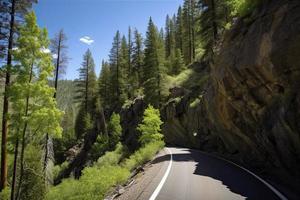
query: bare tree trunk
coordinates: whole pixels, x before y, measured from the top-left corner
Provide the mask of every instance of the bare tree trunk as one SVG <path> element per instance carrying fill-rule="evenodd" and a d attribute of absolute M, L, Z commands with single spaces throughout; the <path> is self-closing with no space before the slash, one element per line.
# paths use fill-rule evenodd
<path fill-rule="evenodd" d="M 8 90 L 10 83 L 10 73 L 12 61 L 12 58 L 11 51 L 13 47 L 14 25 L 15 27 L 15 0 L 13 0 L 12 3 L 11 8 L 11 12 L 10 17 L 11 15 L 10 24 L 10 29 L 8 47 L 7 61 L 6 74 L 5 88 L 3 106 L 2 130 L 1 154 L 1 172 L 0 187 L 0 191 L 6 187 L 7 183 L 7 145 L 8 125 L 8 119 L 7 117 L 9 105 L 8 96 Z"/>
<path fill-rule="evenodd" d="M 53 98 L 56 99 L 57 93 L 58 84 L 58 80 L 60 64 L 60 54 L 62 38 L 62 32 L 59 33 L 59 38 L 57 52 L 56 68 L 55 71 L 55 81 L 54 86 L 55 90 Z M 46 183 L 46 171 L 48 163 L 49 155 L 48 147 L 49 139 L 49 135 L 50 134 L 46 133 L 45 140 L 45 152 L 44 163 L 43 170 L 44 168 L 45 181 Z"/>

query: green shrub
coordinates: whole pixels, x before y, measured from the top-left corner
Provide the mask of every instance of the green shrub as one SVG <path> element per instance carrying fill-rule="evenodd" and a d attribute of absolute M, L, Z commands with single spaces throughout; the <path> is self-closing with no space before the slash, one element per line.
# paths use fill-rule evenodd
<path fill-rule="evenodd" d="M 109 148 L 109 137 L 105 135 L 98 135 L 96 139 L 96 141 L 93 145 L 91 150 L 91 154 L 90 154 L 92 158 L 92 160 L 96 160 L 97 159 L 105 153 Z"/>
<path fill-rule="evenodd" d="M 119 143 L 118 143 L 115 150 L 110 152 L 106 152 L 103 156 L 99 158 L 96 164 L 96 166 L 100 167 L 105 166 L 113 166 L 118 165 L 118 164 L 126 151 L 128 151 Z"/>
<path fill-rule="evenodd" d="M 140 142 L 144 145 L 147 143 L 158 141 L 162 140 L 163 136 L 161 133 L 161 129 L 160 127 L 163 123 L 160 118 L 160 114 L 159 110 L 154 108 L 153 106 L 149 105 L 147 109 L 144 111 L 144 115 L 142 123 L 138 125 L 137 130 L 141 132 L 142 133 L 139 139 Z"/>
<path fill-rule="evenodd" d="M 231 15 L 234 16 L 244 17 L 245 16 L 252 12 L 259 4 L 263 2 L 263 0 L 229 0 L 228 3 L 231 8 Z"/>
<path fill-rule="evenodd" d="M 69 163 L 67 161 L 63 162 L 63 163 L 59 165 L 55 165 L 53 168 L 52 174 L 53 172 L 53 178 L 56 179 L 56 178 L 59 174 L 61 172 L 67 168 Z"/>
<path fill-rule="evenodd" d="M 0 193 L 0 199 L 3 200 L 10 200 L 10 192 L 11 192 L 9 188 L 7 187 L 1 192 Z"/>
<path fill-rule="evenodd" d="M 158 151 L 164 147 L 164 142 L 162 141 L 156 141 L 147 144 L 143 147 L 138 150 L 122 163 L 122 167 L 123 166 L 130 171 L 143 164 L 152 159 Z"/>
<path fill-rule="evenodd" d="M 24 166 L 23 181 L 21 186 L 20 199 L 25 200 L 37 200 L 44 199 L 44 198 L 46 191 L 43 168 L 43 164 L 41 160 L 42 156 L 42 152 L 40 146 L 31 144 L 26 147 L 25 158 Z"/>
<path fill-rule="evenodd" d="M 57 186 L 53 187 L 49 191 L 46 196 L 46 200 L 80 200 L 103 199 L 108 192 L 115 186 L 120 184 L 124 184 L 130 176 L 130 171 L 139 166 L 152 159 L 152 158 L 164 145 L 164 141 L 154 141 L 156 142 L 149 143 L 135 152 L 127 159 L 119 165 L 122 158 L 127 151 L 120 143 L 117 145 L 115 150 L 111 152 L 108 152 L 98 160 L 96 164 L 92 167 L 88 167 L 83 170 L 83 173 L 79 180 L 76 180 L 71 178 L 63 180 L 63 182 Z"/>

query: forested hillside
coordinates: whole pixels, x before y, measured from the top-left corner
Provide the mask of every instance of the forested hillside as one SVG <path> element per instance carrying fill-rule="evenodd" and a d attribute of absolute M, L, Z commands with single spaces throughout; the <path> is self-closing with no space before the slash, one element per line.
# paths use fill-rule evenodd
<path fill-rule="evenodd" d="M 35 1 L 0 0 L 0 4 L 6 8 L 0 11 L 1 20 L 6 20 L 4 30 L 0 29 L 5 64 L 2 68 L 5 74 L 13 78 L 7 83 L 1 82 L 0 111 L 4 111 L 0 118 L 6 129 L 2 131 L 1 178 L 1 199 L 23 200 L 60 199 L 103 199 L 114 191 L 115 186 L 123 185 L 148 161 L 167 144 L 199 149 L 226 158 L 254 171 L 273 183 L 293 198 L 297 197 L 300 184 L 299 165 L 300 161 L 299 92 L 299 62 L 300 4 L 299 0 L 183 0 L 176 13 L 166 13 L 165 27 L 157 27 L 153 18 L 149 16 L 146 34 L 129 25 L 127 33 L 123 34 L 118 30 L 115 31 L 108 59 L 102 61 L 100 74 L 96 74 L 94 56 L 89 48 L 83 55 L 76 80 L 62 80 L 63 72 L 68 65 L 67 38 L 62 29 L 50 40 L 45 29 L 41 29 L 37 24 L 37 18 L 30 8 Z M 14 21 L 14 15 L 22 20 Z M 10 105 L 3 107 L 3 101 Z"/>

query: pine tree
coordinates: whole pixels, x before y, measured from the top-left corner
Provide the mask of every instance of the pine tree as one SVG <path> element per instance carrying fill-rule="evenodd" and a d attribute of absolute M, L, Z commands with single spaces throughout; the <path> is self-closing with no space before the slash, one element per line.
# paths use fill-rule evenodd
<path fill-rule="evenodd" d="M 176 49 L 180 49 L 181 53 L 183 53 L 183 18 L 182 9 L 180 5 L 177 12 L 176 25 L 175 37 L 176 45 Z"/>
<path fill-rule="evenodd" d="M 183 6 L 183 39 L 184 43 L 183 44 L 183 53 L 185 60 L 186 64 L 188 64 L 192 62 L 195 58 L 195 46 L 196 22 L 195 24 L 198 14 L 196 7 L 197 9 L 197 0 L 185 0 Z"/>
<path fill-rule="evenodd" d="M 57 107 L 55 99 L 53 98 L 54 88 L 51 88 L 48 84 L 48 78 L 52 76 L 54 68 L 51 62 L 51 55 L 45 51 L 48 47 L 49 42 L 46 29 L 40 29 L 37 24 L 35 14 L 32 12 L 26 16 L 26 23 L 20 30 L 20 35 L 18 39 L 18 49 L 13 52 L 14 58 L 17 64 L 16 73 L 17 75 L 15 83 L 10 88 L 10 96 L 12 103 L 12 109 L 11 122 L 12 132 L 16 141 L 13 180 L 11 194 L 13 200 L 16 193 L 16 199 L 20 198 L 25 199 L 21 194 L 25 193 L 22 183 L 27 182 L 24 175 L 25 157 L 25 152 L 29 137 L 30 139 L 30 143 L 39 144 L 45 133 L 48 133 L 53 136 L 60 135 L 62 131 L 60 124 L 62 113 Z M 18 148 L 19 140 L 21 141 L 20 164 L 20 171 L 17 191 L 15 192 L 16 175 L 18 155 Z"/>
<path fill-rule="evenodd" d="M 205 52 L 204 56 L 208 58 L 209 59 L 214 54 L 214 50 L 213 49 L 217 42 L 220 38 L 220 35 L 224 29 L 226 24 L 230 21 L 229 17 L 231 10 L 231 6 L 230 0 L 225 1 L 221 0 L 201 0 L 203 1 L 199 1 L 199 7 L 201 8 L 200 25 L 201 29 L 200 30 L 200 35 L 204 46 Z"/>
<path fill-rule="evenodd" d="M 121 77 L 125 79 L 123 80 L 121 80 L 123 85 L 124 85 L 125 95 L 124 95 L 125 97 L 126 95 L 125 100 L 127 100 L 127 95 L 130 99 L 131 94 L 130 81 L 131 76 L 130 71 L 131 70 L 129 66 L 129 57 L 128 52 L 129 54 L 128 48 L 129 50 L 128 46 L 127 41 L 125 36 L 123 34 L 122 38 L 120 52 L 120 70 L 125 74 Z"/>
<path fill-rule="evenodd" d="M 175 52 L 175 24 L 174 17 L 171 19 L 168 14 L 166 18 L 165 33 L 165 50 L 166 58 L 168 58 L 173 54 L 174 56 Z"/>
<path fill-rule="evenodd" d="M 139 88 L 142 84 L 142 75 L 143 77 L 142 70 L 144 57 L 143 46 L 143 42 L 142 35 L 137 31 L 139 30 L 135 29 L 134 34 L 134 43 L 132 55 L 133 76 L 133 78 L 137 81 L 135 81 L 137 86 L 135 87 Z"/>
<path fill-rule="evenodd" d="M 109 109 L 109 107 L 107 107 L 109 104 L 111 98 L 110 94 L 111 92 L 110 87 L 111 89 L 110 76 L 110 68 L 109 64 L 105 61 L 103 59 L 102 64 L 101 71 L 99 76 L 98 83 L 99 92 L 100 96 L 100 100 L 105 109 Z"/>
<path fill-rule="evenodd" d="M 161 81 L 164 65 L 164 56 L 165 58 L 164 52 L 163 41 L 158 32 L 158 31 L 151 18 L 150 18 L 146 35 L 145 46 L 145 55 L 143 73 L 143 80 L 145 92 L 145 99 L 147 103 L 151 103 L 154 107 L 159 107 L 159 103 L 161 98 L 160 90 L 161 92 Z"/>
<path fill-rule="evenodd" d="M 91 51 L 88 49 L 84 55 L 83 58 L 82 66 L 79 70 L 79 79 L 76 80 L 77 90 L 77 95 L 76 100 L 79 101 L 84 108 L 84 112 L 87 114 L 88 113 L 93 113 L 95 106 L 95 97 L 97 94 L 97 85 L 95 71 L 94 67 L 95 67 L 94 61 L 92 57 Z"/>
<path fill-rule="evenodd" d="M 121 39 L 119 31 L 117 31 L 116 35 L 115 35 L 111 51 L 110 50 L 109 61 L 110 65 L 111 69 L 110 68 L 111 74 L 111 79 L 110 77 L 111 82 L 111 86 L 112 98 L 110 104 L 111 104 L 110 108 L 113 109 L 110 111 L 116 111 L 120 109 L 124 103 L 127 98 L 125 84 L 125 72 L 121 65 Z"/>
<path fill-rule="evenodd" d="M 128 32 L 128 46 L 127 44 L 128 48 L 128 74 L 130 74 L 131 76 L 132 70 L 132 57 L 133 49 L 132 34 L 131 28 L 129 25 Z"/>
<path fill-rule="evenodd" d="M 181 53 L 180 49 L 176 49 L 175 57 L 174 58 L 172 63 L 173 69 L 172 67 L 172 72 L 174 75 L 178 75 L 183 69 L 184 71 L 185 66 L 183 57 Z"/>
<path fill-rule="evenodd" d="M 22 24 L 22 20 L 24 19 L 24 15 L 29 11 L 32 5 L 37 0 L 0 0 L 0 47 L 0 62 L 3 58 L 3 60 L 6 64 L 3 68 L 5 75 L 5 86 L 3 100 L 2 126 L 1 154 L 1 170 L 0 187 L 0 191 L 6 187 L 7 183 L 7 146 L 8 124 L 8 111 L 9 107 L 8 92 L 10 85 L 11 73 L 13 60 L 11 52 L 15 44 L 14 39 L 16 38 L 18 31 L 18 24 Z"/>

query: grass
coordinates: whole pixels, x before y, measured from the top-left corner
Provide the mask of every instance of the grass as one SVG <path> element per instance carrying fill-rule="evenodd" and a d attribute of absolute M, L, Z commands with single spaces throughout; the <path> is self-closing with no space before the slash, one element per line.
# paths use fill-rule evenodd
<path fill-rule="evenodd" d="M 125 148 L 120 144 L 118 144 L 115 150 L 111 152 L 107 152 L 104 156 L 100 157 L 96 163 L 92 167 L 88 167 L 83 170 L 83 175 L 77 180 L 70 178 L 66 179 L 60 184 L 58 186 L 52 187 L 46 196 L 46 199 L 51 200 L 80 200 L 103 199 L 109 191 L 111 191 L 113 187 L 120 184 L 124 184 L 130 176 L 132 170 L 148 161 L 152 159 L 155 154 L 164 146 L 164 141 L 157 141 L 152 143 L 147 144 L 132 154 L 128 159 L 122 160 L 123 156 L 127 154 L 126 148 Z"/>

